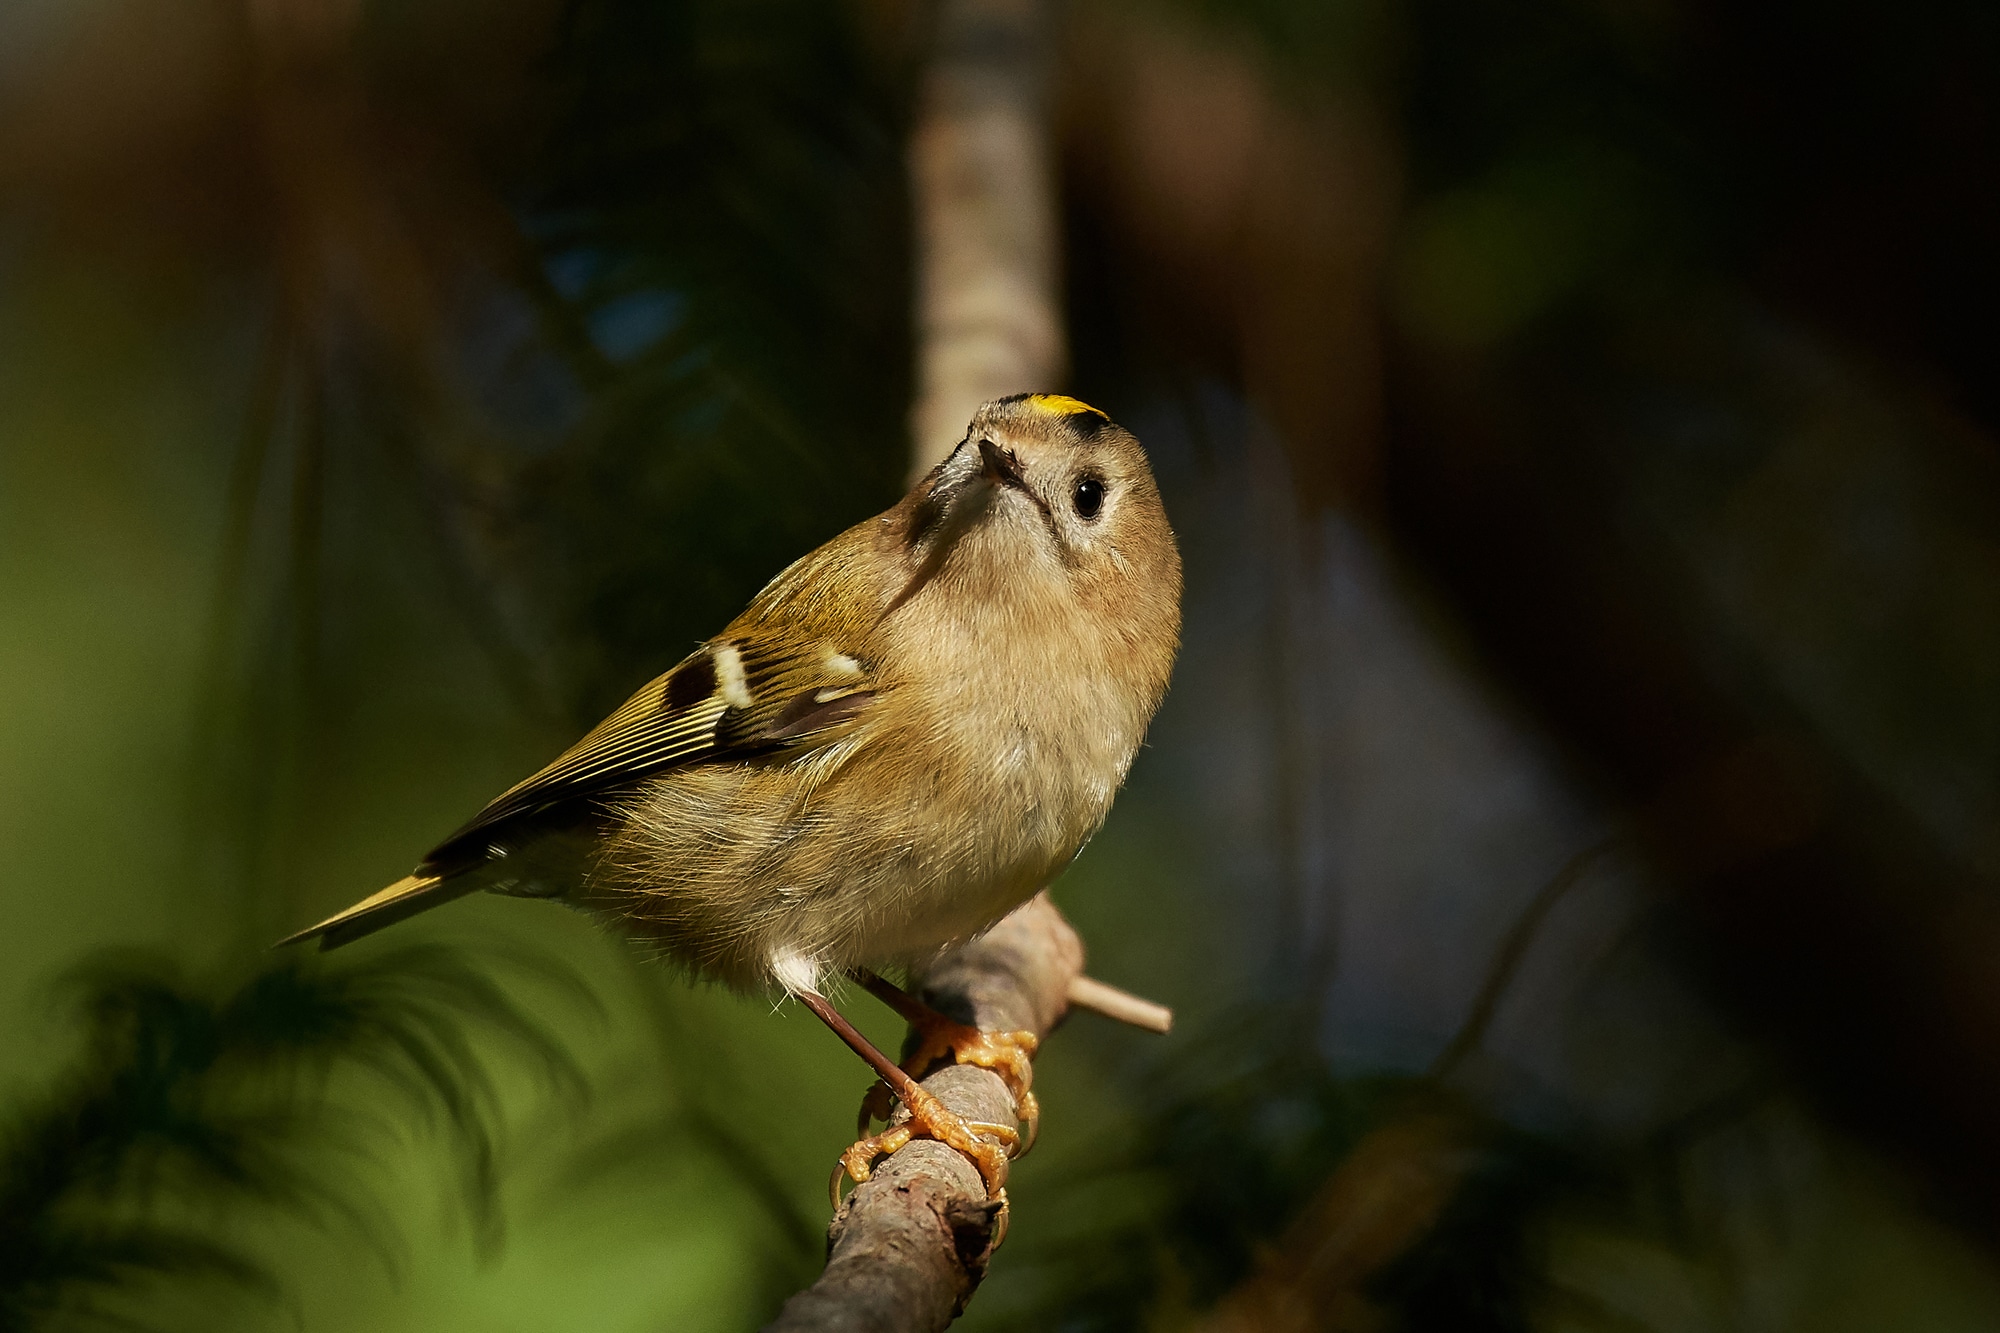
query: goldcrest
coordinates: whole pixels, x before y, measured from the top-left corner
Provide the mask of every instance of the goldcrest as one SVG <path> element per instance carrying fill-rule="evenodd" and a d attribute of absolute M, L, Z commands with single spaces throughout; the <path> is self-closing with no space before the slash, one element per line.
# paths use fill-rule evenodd
<path fill-rule="evenodd" d="M 327 949 L 474 890 L 567 901 L 607 915 L 700 974 L 744 989 L 773 983 L 794 994 L 817 994 L 831 974 L 919 964 L 985 928 L 1049 883 L 1102 824 L 1165 691 L 1178 646 L 1181 575 L 1177 548 L 1142 446 L 1100 411 L 1065 396 L 1023 395 L 982 406 L 957 449 L 892 509 L 843 533 L 780 573 L 724 631 L 643 689 L 554 762 L 499 797 L 430 853 L 408 877 L 292 938 L 319 937 Z"/>
<path fill-rule="evenodd" d="M 774 985 L 797 997 L 862 1056 L 911 1110 L 911 1120 L 847 1150 L 842 1169 L 863 1180 L 875 1158 L 920 1131 L 967 1153 L 1000 1198 L 1014 1130 L 970 1126 L 949 1113 L 830 1006 L 822 991 L 830 977 L 856 974 L 920 1025 L 929 1022 L 957 1057 L 996 1068 L 1032 1126 L 1031 1034 L 977 1034 L 944 1020 L 875 975 L 882 967 L 918 967 L 998 920 L 1057 876 L 1103 822 L 1165 692 L 1179 643 L 1181 574 L 1177 548 L 1141 444 L 1098 410 L 1066 396 L 1022 395 L 982 406 L 957 449 L 892 509 L 843 533 L 779 574 L 723 632 L 643 689 L 554 762 L 497 798 L 395 884 L 296 936 L 333 948 L 474 890 L 565 901 L 603 914 L 700 974 L 740 988 Z"/>

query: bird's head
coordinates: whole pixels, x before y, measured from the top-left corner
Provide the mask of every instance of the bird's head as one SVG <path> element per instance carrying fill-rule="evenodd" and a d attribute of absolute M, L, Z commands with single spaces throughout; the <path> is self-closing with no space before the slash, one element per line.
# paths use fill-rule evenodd
<path fill-rule="evenodd" d="M 981 406 L 957 448 L 917 485 L 901 507 L 900 536 L 912 568 L 941 595 L 967 605 L 1009 610 L 1030 623 L 1048 616 L 1084 616 L 1109 638 L 1159 665 L 1160 688 L 1178 645 L 1181 574 L 1176 544 L 1147 457 L 1139 441 L 1101 411 L 1070 397 L 1035 394 L 1010 397 Z"/>

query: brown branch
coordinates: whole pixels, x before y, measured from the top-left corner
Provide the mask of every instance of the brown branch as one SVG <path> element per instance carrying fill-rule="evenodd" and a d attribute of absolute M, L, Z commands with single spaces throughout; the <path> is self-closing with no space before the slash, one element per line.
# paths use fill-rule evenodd
<path fill-rule="evenodd" d="M 926 1333 L 946 1327 L 970 1299 L 1003 1232 L 1000 1206 L 988 1200 L 979 1173 L 964 1156 L 935 1142 L 917 1139 L 877 1165 L 870 1180 L 857 1187 L 837 1212 L 829 1232 L 829 1263 L 814 1285 L 792 1297 L 767 1330 L 782 1333 Z M 981 938 L 948 956 L 926 976 L 922 998 L 945 1014 L 989 1030 L 1050 1032 L 1065 1014 L 1069 989 L 1082 972 L 1084 951 L 1077 934 L 1045 895 L 1038 895 Z M 949 1064 L 923 1080 L 922 1086 L 967 1121 L 1014 1124 L 1017 1111 L 1001 1078 L 982 1068 Z"/>

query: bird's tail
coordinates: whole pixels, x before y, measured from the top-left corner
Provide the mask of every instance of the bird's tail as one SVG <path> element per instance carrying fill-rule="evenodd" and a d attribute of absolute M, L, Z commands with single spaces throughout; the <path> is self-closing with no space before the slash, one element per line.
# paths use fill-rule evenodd
<path fill-rule="evenodd" d="M 318 936 L 322 951 L 336 948 L 419 913 L 455 899 L 478 888 L 477 875 L 430 876 L 412 875 L 400 880 L 327 919 L 278 942 L 278 948 Z"/>

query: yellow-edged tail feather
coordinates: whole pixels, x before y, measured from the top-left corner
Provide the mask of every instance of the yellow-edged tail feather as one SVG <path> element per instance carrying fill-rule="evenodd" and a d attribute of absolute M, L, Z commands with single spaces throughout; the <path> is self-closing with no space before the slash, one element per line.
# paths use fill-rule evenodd
<path fill-rule="evenodd" d="M 405 877 L 320 923 L 280 940 L 276 948 L 317 937 L 322 951 L 340 946 L 471 892 L 477 887 L 474 876 L 432 876 L 414 875 Z"/>

